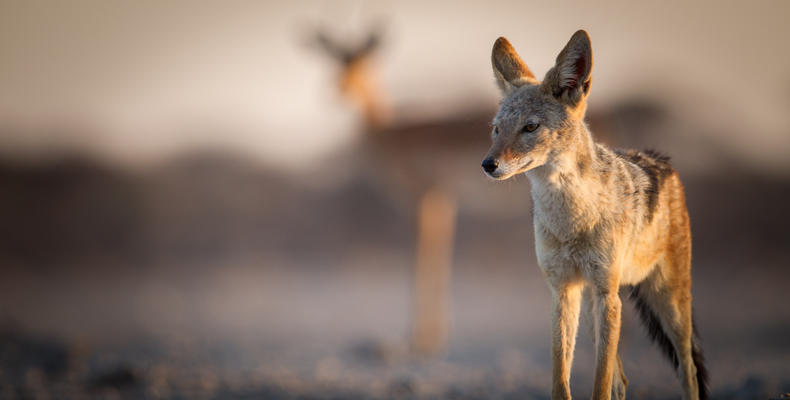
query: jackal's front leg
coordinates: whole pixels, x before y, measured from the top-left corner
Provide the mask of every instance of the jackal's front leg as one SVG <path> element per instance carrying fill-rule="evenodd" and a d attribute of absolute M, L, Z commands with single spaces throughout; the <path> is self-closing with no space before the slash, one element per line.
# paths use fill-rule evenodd
<path fill-rule="evenodd" d="M 593 288 L 593 314 L 595 321 L 594 325 L 595 329 L 596 361 L 592 400 L 609 400 L 612 392 L 613 373 L 618 362 L 617 355 L 621 321 L 621 302 L 618 292 L 618 286 L 614 284 L 614 288 Z"/>
<path fill-rule="evenodd" d="M 578 284 L 569 285 L 568 284 L 553 288 L 553 295 L 554 309 L 552 319 L 552 399 L 571 399 L 569 381 L 572 361 L 578 326 L 581 299 L 582 285 Z"/>
<path fill-rule="evenodd" d="M 611 396 L 613 400 L 624 400 L 626 397 L 626 391 L 628 384 L 628 380 L 623 370 L 622 361 L 618 351 L 617 353 L 617 359 L 614 365 L 612 392 Z M 588 287 L 583 292 L 582 296 L 583 312 L 590 329 L 590 334 L 597 349 L 596 336 L 594 304 L 592 289 Z"/>

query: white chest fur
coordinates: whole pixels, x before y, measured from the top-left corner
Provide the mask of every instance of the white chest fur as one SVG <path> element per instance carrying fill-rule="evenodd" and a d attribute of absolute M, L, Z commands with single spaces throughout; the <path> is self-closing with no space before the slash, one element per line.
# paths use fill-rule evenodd
<path fill-rule="evenodd" d="M 549 279 L 566 281 L 575 277 L 595 275 L 596 270 L 609 268 L 612 258 L 612 243 L 606 243 L 607 235 L 603 232 L 607 227 L 601 208 L 606 206 L 607 200 L 601 193 L 600 187 L 592 180 L 586 180 L 572 174 L 548 173 L 528 173 L 532 186 L 532 194 L 534 210 L 534 225 L 537 255 L 539 264 Z"/>

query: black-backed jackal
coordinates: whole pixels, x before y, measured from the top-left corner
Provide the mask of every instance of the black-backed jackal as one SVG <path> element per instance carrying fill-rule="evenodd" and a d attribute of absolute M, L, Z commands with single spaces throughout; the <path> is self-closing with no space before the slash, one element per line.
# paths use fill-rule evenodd
<path fill-rule="evenodd" d="M 624 398 L 627 382 L 617 350 L 621 319 L 621 303 L 618 292 L 621 285 L 629 285 L 639 313 L 651 336 L 675 366 L 682 386 L 684 399 L 704 399 L 707 395 L 707 374 L 693 328 L 691 300 L 691 237 L 683 187 L 677 174 L 668 163 L 668 158 L 651 151 L 614 151 L 594 141 L 583 120 L 591 82 L 592 52 L 587 32 L 580 30 L 573 35 L 541 83 L 537 80 L 505 38 L 499 38 L 494 45 L 492 55 L 493 71 L 504 98 L 493 122 L 492 145 L 482 164 L 487 175 L 499 181 L 524 172 L 531 182 L 537 259 L 553 295 L 552 336 L 552 399 L 570 399 L 569 381 L 581 303 L 592 317 L 595 348 L 595 367 L 593 399 Z"/>

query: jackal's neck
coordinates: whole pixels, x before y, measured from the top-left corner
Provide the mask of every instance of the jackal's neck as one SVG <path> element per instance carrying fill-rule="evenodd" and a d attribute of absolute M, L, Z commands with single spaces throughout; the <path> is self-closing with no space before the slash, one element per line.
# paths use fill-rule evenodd
<path fill-rule="evenodd" d="M 568 139 L 558 147 L 552 150 L 545 164 L 526 173 L 533 185 L 548 185 L 553 186 L 558 185 L 562 186 L 577 181 L 595 180 L 594 170 L 597 160 L 596 145 L 589 131 L 584 123 L 580 122 L 569 131 L 563 133 Z"/>
<path fill-rule="evenodd" d="M 582 122 L 571 131 L 565 133 L 574 136 L 560 149 L 556 149 L 549 158 L 548 162 L 542 166 L 529 171 L 526 174 L 531 181 L 533 202 L 536 220 L 541 220 L 559 230 L 558 235 L 571 235 L 575 232 L 586 230 L 597 222 L 599 216 L 598 208 L 602 194 L 602 186 L 596 172 L 597 160 L 596 146 L 589 132 Z"/>

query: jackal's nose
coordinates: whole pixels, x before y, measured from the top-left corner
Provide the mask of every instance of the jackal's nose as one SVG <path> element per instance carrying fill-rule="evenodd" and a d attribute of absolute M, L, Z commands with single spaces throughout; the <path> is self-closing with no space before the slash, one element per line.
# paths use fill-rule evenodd
<path fill-rule="evenodd" d="M 495 159 L 491 157 L 487 157 L 489 158 L 484 159 L 482 163 L 482 166 L 485 171 L 490 174 L 491 173 L 497 169 L 499 165 L 499 162 Z"/>

